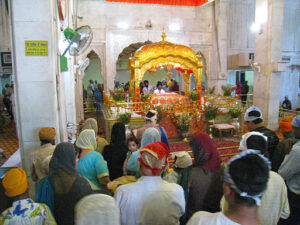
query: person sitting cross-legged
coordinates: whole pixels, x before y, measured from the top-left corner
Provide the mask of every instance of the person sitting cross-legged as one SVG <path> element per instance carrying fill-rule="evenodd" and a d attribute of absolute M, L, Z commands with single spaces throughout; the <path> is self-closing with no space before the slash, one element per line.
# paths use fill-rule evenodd
<path fill-rule="evenodd" d="M 43 225 L 45 224 L 50 225 L 56 225 L 55 221 L 48 206 L 44 204 L 36 203 L 31 199 L 30 200 L 28 192 L 29 189 L 29 185 L 26 174 L 24 170 L 19 168 L 13 168 L 6 173 L 2 182 L 4 187 L 6 191 L 7 196 L 14 199 L 13 205 L 2 213 L 0 216 L 0 225 Z"/>
<path fill-rule="evenodd" d="M 270 164 L 269 160 L 262 155 L 257 153 L 255 150 L 247 150 L 238 155 L 233 157 L 229 162 L 224 172 L 224 181 L 223 186 L 225 199 L 228 203 L 228 209 L 224 212 L 212 213 L 201 211 L 194 214 L 187 224 L 188 225 L 246 225 L 244 224 L 258 225 L 259 223 L 257 208 L 260 204 L 261 199 L 266 189 L 269 176 L 269 172 Z"/>
<path fill-rule="evenodd" d="M 184 214 L 185 208 L 185 202 L 183 189 L 179 185 L 162 180 L 161 175 L 167 165 L 168 149 L 164 143 L 159 142 L 155 142 L 143 147 L 139 152 L 139 169 L 142 176 L 137 182 L 120 186 L 117 190 L 115 196 L 116 201 L 121 213 L 121 225 L 128 225 L 143 224 L 152 225 L 156 225 L 160 224 L 165 225 L 174 225 L 179 224 L 180 217 Z"/>

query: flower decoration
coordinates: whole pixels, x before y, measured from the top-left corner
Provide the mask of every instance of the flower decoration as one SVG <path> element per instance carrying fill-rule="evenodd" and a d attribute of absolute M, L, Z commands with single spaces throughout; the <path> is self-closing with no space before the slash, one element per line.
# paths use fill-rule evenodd
<path fill-rule="evenodd" d="M 127 93 L 125 92 L 123 88 L 119 88 L 119 89 L 110 90 L 110 93 L 114 101 L 115 100 L 116 102 L 123 101 L 124 101 L 126 97 Z"/>
<path fill-rule="evenodd" d="M 162 105 L 158 105 L 155 107 L 155 111 L 157 111 L 157 124 L 159 124 L 162 120 L 164 116 L 165 112 L 163 106 Z"/>
<path fill-rule="evenodd" d="M 141 95 L 141 100 L 142 102 L 146 102 L 146 101 L 150 100 L 151 95 L 147 93 Z"/>
<path fill-rule="evenodd" d="M 183 133 L 185 133 L 189 131 L 191 120 L 192 122 L 192 114 L 191 114 L 187 112 L 184 112 L 180 114 L 175 117 L 175 118 L 177 122 L 177 128 Z"/>
<path fill-rule="evenodd" d="M 199 98 L 199 93 L 196 91 L 191 91 L 189 95 L 190 99 L 193 101 L 197 101 Z"/>
<path fill-rule="evenodd" d="M 232 87 L 231 85 L 225 85 L 227 86 L 223 85 L 221 87 L 223 91 L 223 96 L 231 96 L 231 93 L 236 90 L 236 87 Z"/>
<path fill-rule="evenodd" d="M 230 108 L 229 110 L 229 114 L 230 114 L 232 118 L 237 118 L 241 115 L 242 111 L 242 109 L 238 107 L 234 107 L 236 108 Z"/>
<path fill-rule="evenodd" d="M 208 94 L 212 95 L 216 93 L 215 92 L 216 87 L 214 85 L 212 88 L 208 88 Z"/>
<path fill-rule="evenodd" d="M 208 105 L 205 105 L 204 108 L 204 112 L 205 118 L 206 120 L 210 120 L 215 119 L 218 114 L 219 114 L 219 110 L 217 106 L 212 104 Z"/>
<path fill-rule="evenodd" d="M 122 113 L 118 115 L 118 121 L 126 125 L 127 124 L 130 122 L 131 117 L 131 113 L 129 112 L 124 112 L 126 113 Z"/>

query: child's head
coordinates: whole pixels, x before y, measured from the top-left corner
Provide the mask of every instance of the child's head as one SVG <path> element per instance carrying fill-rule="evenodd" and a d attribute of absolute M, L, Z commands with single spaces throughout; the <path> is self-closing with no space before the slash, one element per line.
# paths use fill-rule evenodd
<path fill-rule="evenodd" d="M 139 143 L 137 139 L 134 137 L 132 136 L 128 138 L 127 142 L 127 146 L 129 150 L 133 152 L 137 150 L 138 148 Z"/>

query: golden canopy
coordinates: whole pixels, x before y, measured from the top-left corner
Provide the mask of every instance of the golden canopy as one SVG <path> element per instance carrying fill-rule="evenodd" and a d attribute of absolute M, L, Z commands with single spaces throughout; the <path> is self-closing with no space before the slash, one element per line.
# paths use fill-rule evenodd
<path fill-rule="evenodd" d="M 162 36 L 163 40 L 156 43 L 145 45 L 140 48 L 135 52 L 134 56 L 129 58 L 129 69 L 131 70 L 130 81 L 130 86 L 131 88 L 135 87 L 134 96 L 136 101 L 138 101 L 140 93 L 139 84 L 142 80 L 145 72 L 154 67 L 158 65 L 173 65 L 182 69 L 187 72 L 183 74 L 185 81 L 185 94 L 188 95 L 189 91 L 189 82 L 190 74 L 186 71 L 191 70 L 196 78 L 197 84 L 197 91 L 201 92 L 202 69 L 203 67 L 200 51 L 198 55 L 191 49 L 187 46 L 176 44 L 166 41 L 166 35 L 164 30 Z"/>

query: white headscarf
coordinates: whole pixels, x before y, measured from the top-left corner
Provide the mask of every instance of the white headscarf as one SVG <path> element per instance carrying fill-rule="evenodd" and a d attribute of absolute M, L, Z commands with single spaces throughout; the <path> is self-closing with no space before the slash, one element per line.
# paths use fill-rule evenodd
<path fill-rule="evenodd" d="M 95 132 L 96 135 L 98 131 L 98 124 L 96 119 L 92 118 L 89 118 L 85 120 L 83 129 L 85 130 L 86 129 L 93 129 Z"/>
<path fill-rule="evenodd" d="M 184 151 L 177 151 L 179 152 L 175 152 L 171 154 L 173 159 L 174 158 L 177 157 L 176 161 L 175 162 L 175 167 L 180 168 L 186 168 L 192 165 L 192 159 L 188 152 Z"/>
<path fill-rule="evenodd" d="M 245 134 L 242 136 L 242 140 L 240 142 L 239 151 L 244 151 L 248 150 L 247 145 L 247 139 L 253 135 L 255 135 L 263 137 L 267 143 L 268 138 L 263 134 L 259 132 L 251 131 L 253 132 L 249 132 Z"/>
<path fill-rule="evenodd" d="M 119 209 L 116 204 L 114 199 L 110 196 L 102 194 L 93 194 L 85 197 L 78 202 L 75 208 L 75 224 L 78 225 L 120 225 L 120 214 Z"/>
<path fill-rule="evenodd" d="M 244 120 L 247 121 L 252 121 L 258 119 L 262 119 L 262 113 L 261 111 L 258 107 L 254 106 L 250 106 L 252 107 L 248 108 L 244 116 Z M 260 115 L 259 117 L 253 116 L 249 116 L 249 113 L 253 111 L 257 111 L 261 114 Z"/>
<path fill-rule="evenodd" d="M 93 129 L 85 129 L 87 130 L 83 130 L 79 135 L 76 141 L 76 146 L 79 148 L 83 149 L 87 149 L 96 150 L 97 146 L 96 138 L 95 133 Z"/>

